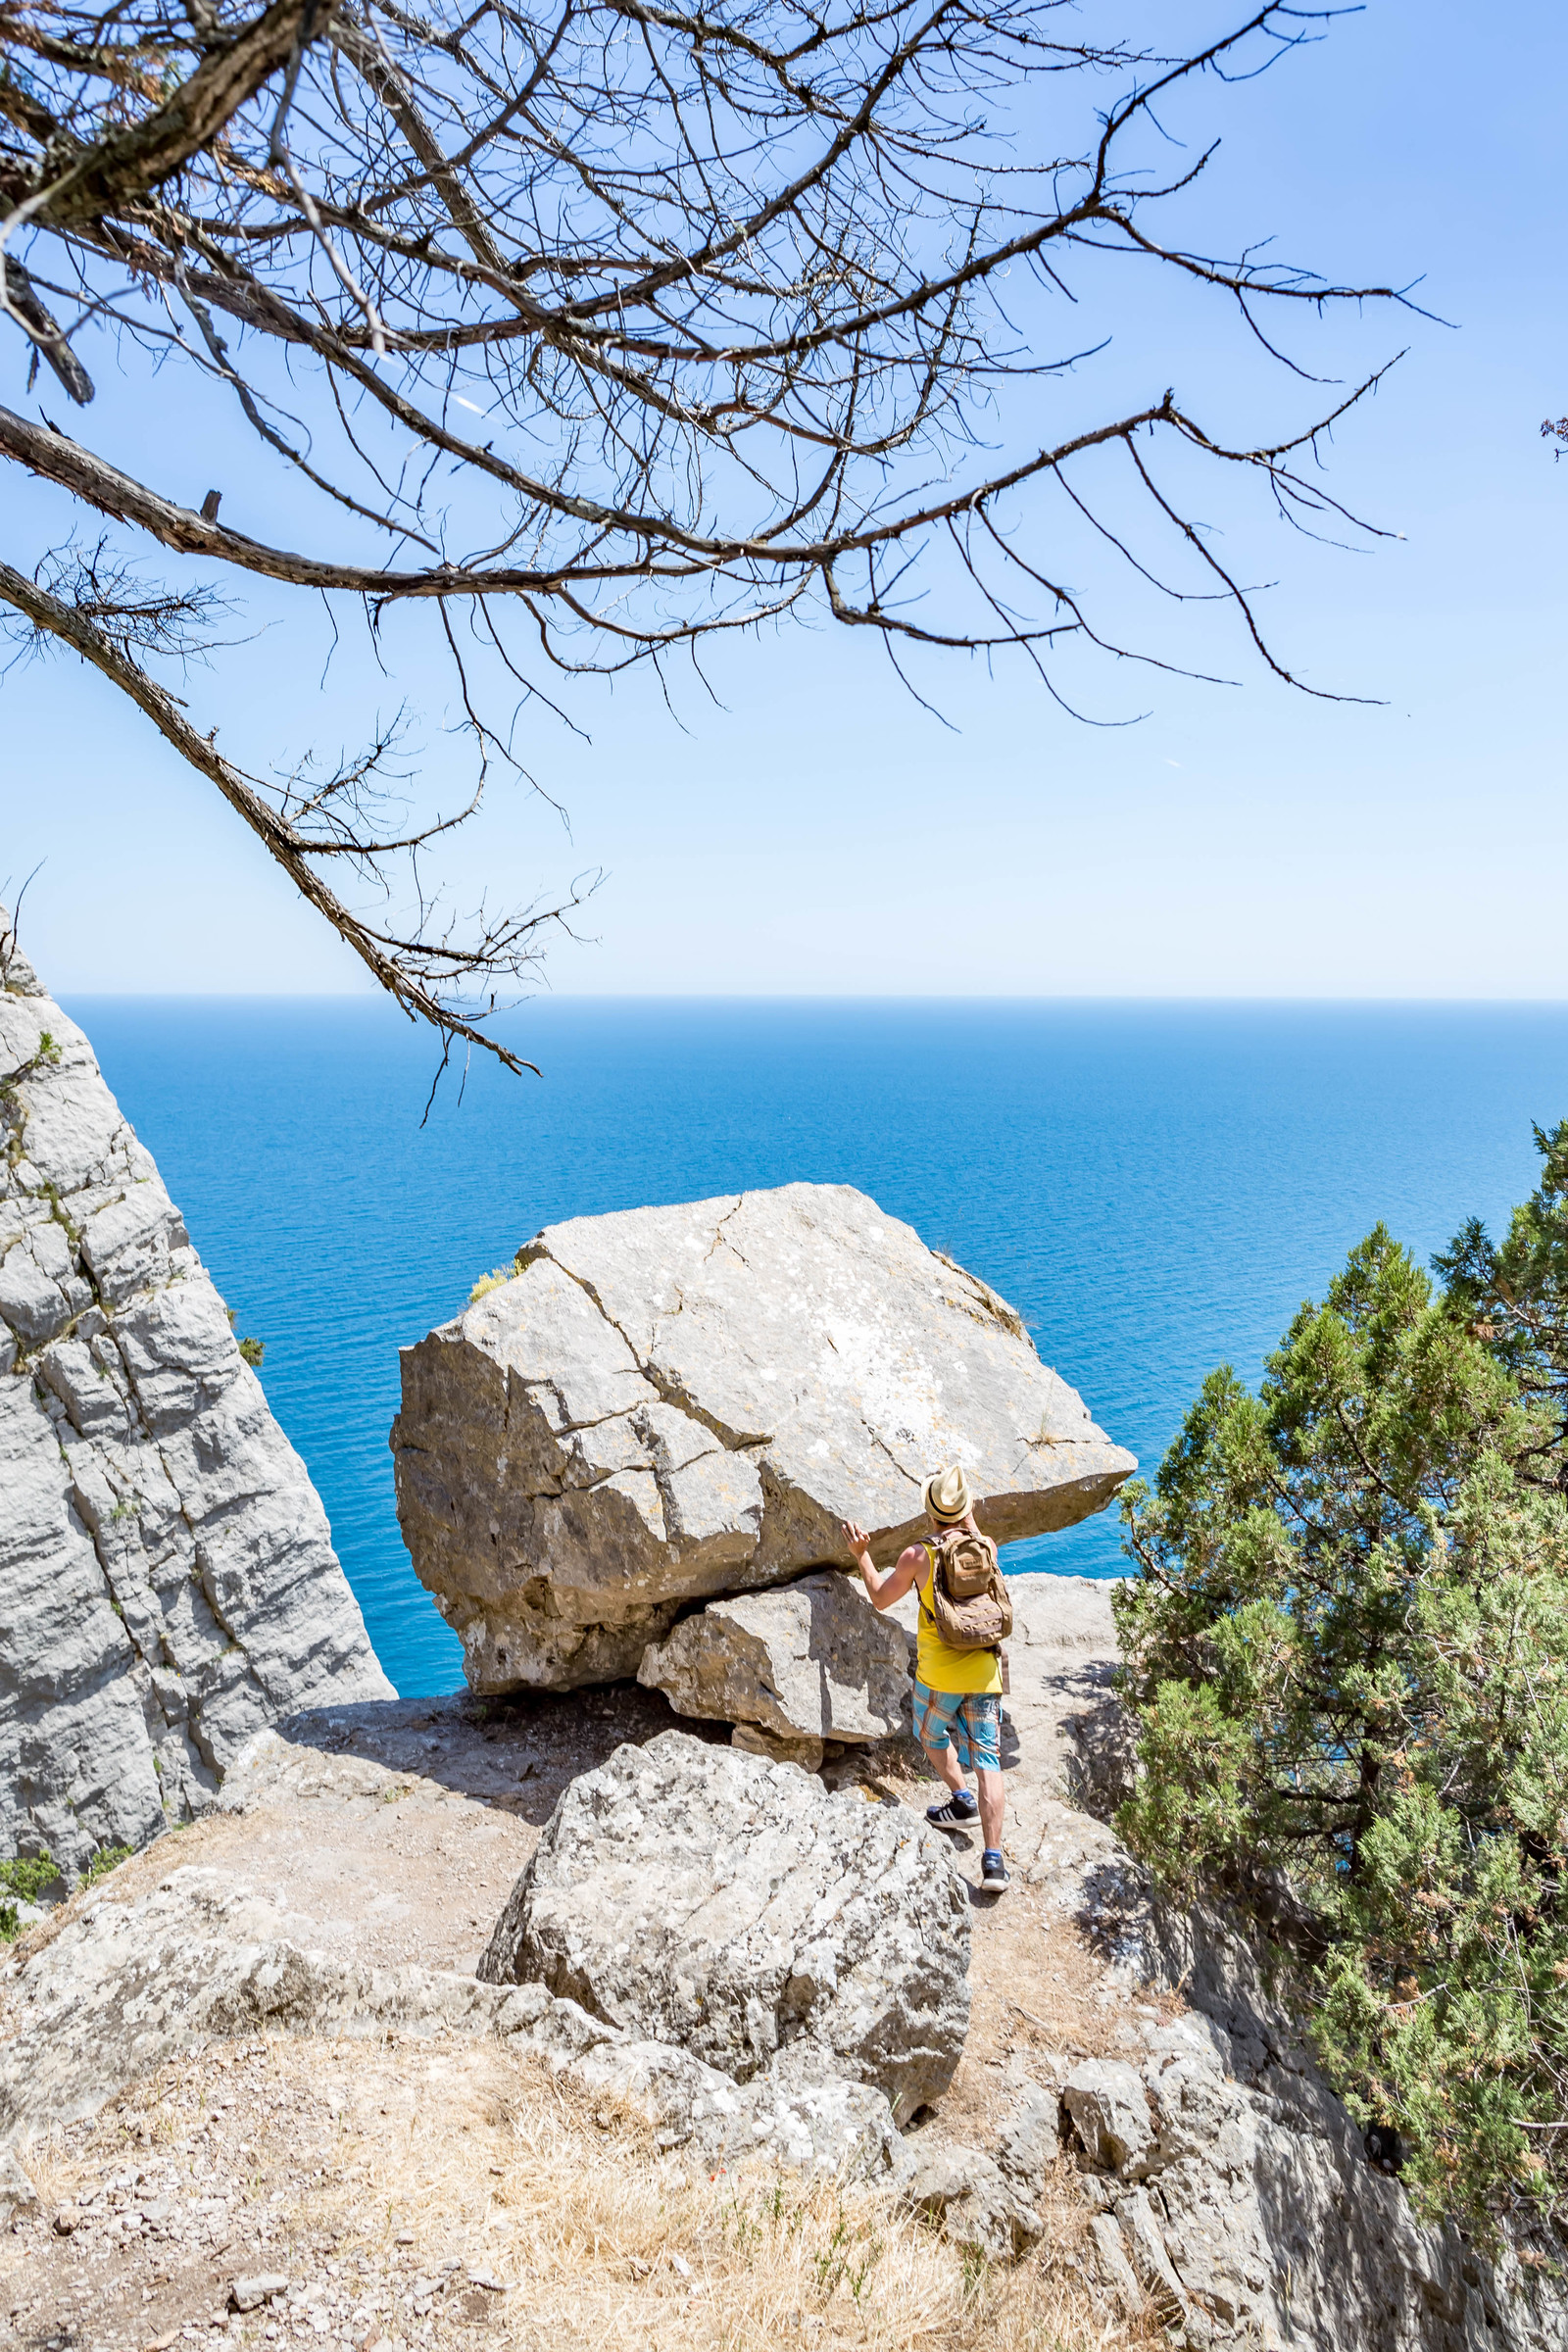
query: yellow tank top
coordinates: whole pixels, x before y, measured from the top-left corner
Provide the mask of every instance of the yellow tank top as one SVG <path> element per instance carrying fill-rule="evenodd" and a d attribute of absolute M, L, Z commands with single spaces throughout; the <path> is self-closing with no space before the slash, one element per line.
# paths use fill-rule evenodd
<path fill-rule="evenodd" d="M 928 1596 L 934 1566 L 934 1552 L 927 1543 L 928 1571 L 916 1588 L 918 1608 L 916 1677 L 928 1690 L 947 1694 L 1002 1693 L 1001 1658 L 992 1649 L 955 1650 L 939 1638 Z"/>

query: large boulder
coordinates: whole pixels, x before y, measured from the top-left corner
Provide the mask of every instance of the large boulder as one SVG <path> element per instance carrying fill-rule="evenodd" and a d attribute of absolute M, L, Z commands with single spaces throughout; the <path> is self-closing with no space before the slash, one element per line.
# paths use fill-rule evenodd
<path fill-rule="evenodd" d="M 578 1685 L 629 1676 L 691 1600 L 769 1587 L 846 1557 L 839 1523 L 851 1516 L 871 1528 L 874 1557 L 890 1561 L 924 1524 L 920 1490 L 928 1472 L 953 1460 L 966 1465 L 984 1527 L 1001 1543 L 1067 1526 L 1103 1507 L 1137 1464 L 1096 1427 L 1080 1397 L 1041 1362 L 1015 1311 L 851 1187 L 800 1185 L 675 1207 L 628 1211 L 549 1227 L 517 1254 L 518 1272 L 403 1355 L 403 1406 L 392 1432 L 401 1524 L 416 1570 L 463 1640 L 466 1676 L 476 1690 Z"/>
<path fill-rule="evenodd" d="M 664 1643 L 649 1645 L 638 1671 L 639 1683 L 662 1690 L 680 1714 L 759 1727 L 784 1740 L 866 1742 L 895 1734 L 908 1717 L 909 1644 L 902 1626 L 875 1611 L 859 1587 L 831 1569 L 778 1590 L 719 1599 L 680 1621 Z"/>
<path fill-rule="evenodd" d="M 252 1734 L 304 1705 L 393 1696 L 334 1553 L 323 1509 L 236 1342 L 227 1314 L 157 1172 L 103 1081 L 87 1039 L 41 988 L 0 910 L 0 1855 L 48 1853 L 70 1873 L 107 1846 L 134 1845 L 212 1804 L 229 1762 Z"/>
<path fill-rule="evenodd" d="M 851 2079 L 881 2088 L 902 2120 L 948 2088 L 961 2054 L 969 2019 L 967 1894 L 944 1840 L 905 1808 L 867 1803 L 858 1791 L 832 1796 L 799 1769 L 669 1731 L 643 1747 L 625 1745 L 564 1791 L 494 1932 L 478 1972 L 487 1983 L 537 1983 L 622 2031 L 679 2044 L 740 2082 L 765 2073 L 783 2083 Z"/>

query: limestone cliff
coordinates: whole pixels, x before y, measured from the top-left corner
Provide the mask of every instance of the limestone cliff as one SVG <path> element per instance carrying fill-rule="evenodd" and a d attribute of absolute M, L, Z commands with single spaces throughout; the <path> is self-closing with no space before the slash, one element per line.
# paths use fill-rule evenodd
<path fill-rule="evenodd" d="M 0 1854 L 50 1854 L 70 1873 L 107 1846 L 133 1846 L 206 1809 L 238 1748 L 252 1735 L 299 1706 L 392 1695 L 334 1552 L 323 1508 L 237 1346 L 225 1311 L 148 1155 L 120 1112 L 84 1036 L 44 993 L 0 911 Z"/>

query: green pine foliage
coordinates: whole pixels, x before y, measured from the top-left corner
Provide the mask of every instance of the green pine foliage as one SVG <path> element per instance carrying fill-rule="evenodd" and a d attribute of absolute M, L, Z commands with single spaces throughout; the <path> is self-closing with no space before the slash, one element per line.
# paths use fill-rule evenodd
<path fill-rule="evenodd" d="M 1568 1506 L 1563 1438 L 1568 1376 L 1568 1121 L 1540 1141 L 1546 1179 L 1496 1248 L 1472 1224 L 1439 1262 L 1443 1291 L 1380 1226 L 1353 1253 L 1322 1302 L 1301 1307 L 1253 1396 L 1224 1367 L 1206 1381 L 1152 1486 L 1130 1489 L 1123 1512 L 1136 1576 L 1115 1595 L 1125 1692 L 1138 1726 L 1139 1778 L 1118 1826 L 1174 1896 L 1224 1898 L 1250 1917 L 1295 1984 L 1327 2070 L 1359 2120 L 1398 2132 L 1405 2180 L 1424 2209 L 1486 2226 L 1510 2204 L 1568 2210 Z"/>
<path fill-rule="evenodd" d="M 135 1849 L 128 1845 L 106 1844 L 95 1852 L 81 1875 L 80 1884 L 86 1886 L 94 1886 L 126 1860 L 130 1859 Z"/>
<path fill-rule="evenodd" d="M 1542 1409 L 1543 1426 L 1536 1448 L 1520 1457 L 1521 1474 L 1535 1482 L 1568 1488 L 1568 1122 L 1566 1118 L 1550 1133 L 1536 1127 L 1535 1140 L 1545 1163 L 1543 1182 L 1529 1200 L 1514 1211 L 1506 1239 L 1494 1247 L 1478 1219 L 1471 1219 L 1435 1264 L 1445 1280 L 1449 1302 L 1514 1376 L 1523 1395 Z"/>

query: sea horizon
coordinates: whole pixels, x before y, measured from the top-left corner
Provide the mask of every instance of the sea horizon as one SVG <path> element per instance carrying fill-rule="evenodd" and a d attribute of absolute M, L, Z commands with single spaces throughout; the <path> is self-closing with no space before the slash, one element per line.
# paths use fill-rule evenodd
<path fill-rule="evenodd" d="M 854 1183 L 994 1287 L 1022 1313 L 1042 1353 L 1151 1476 L 1205 1373 L 1227 1360 L 1251 1384 L 1302 1298 L 1320 1294 L 1348 1250 L 1380 1217 L 1424 1262 L 1473 1213 L 1495 1225 L 1536 1183 L 1531 1127 L 1568 1113 L 1568 1003 L 1559 1000 L 539 995 L 502 1026 L 509 1044 L 543 1060 L 546 1079 L 514 1079 L 481 1054 L 450 1069 L 421 1126 L 440 1049 L 370 994 L 189 995 L 61 991 L 162 1174 L 242 1333 L 264 1341 L 263 1387 L 326 1503 L 336 1544 L 384 1666 L 407 1695 L 460 1687 L 461 1649 L 416 1578 L 396 1525 L 387 1432 L 397 1405 L 398 1350 L 462 1309 L 472 1284 L 547 1222 L 798 1181 Z M 1127 1572 L 1114 1509 L 1072 1530 L 1007 1546 L 1006 1566 L 1110 1578 Z"/>

